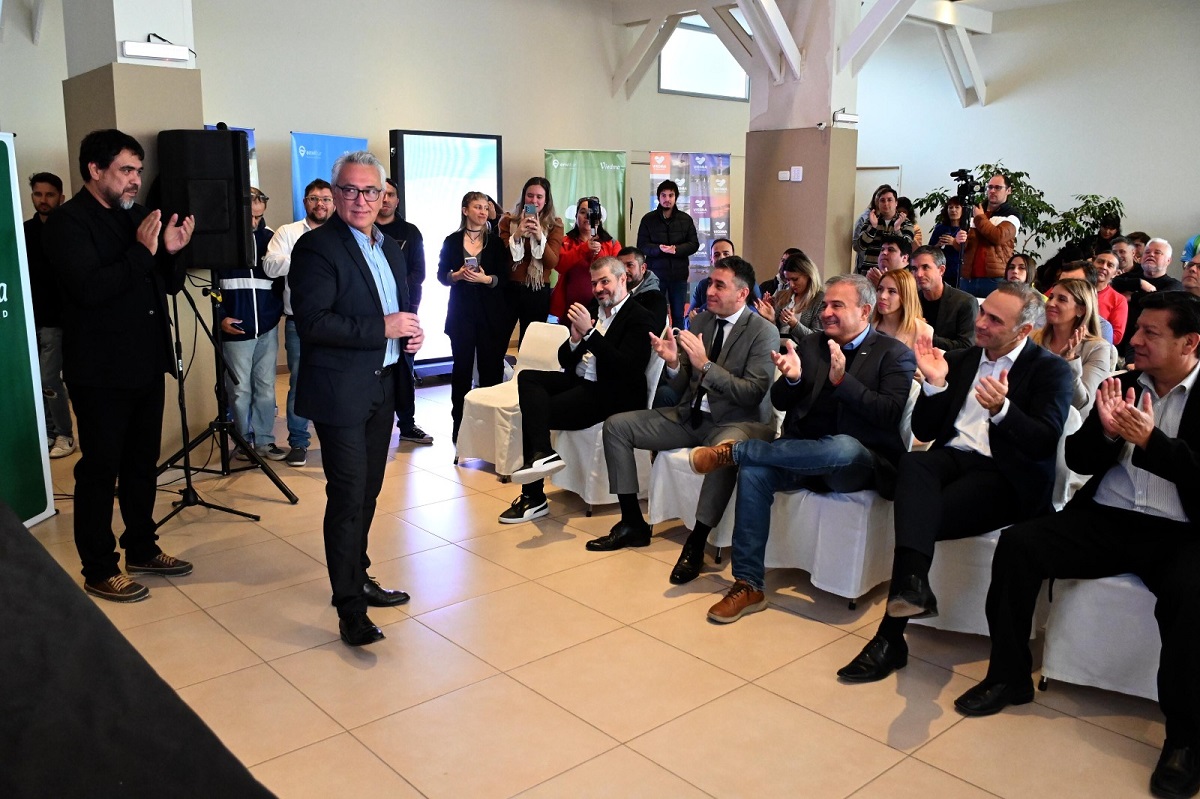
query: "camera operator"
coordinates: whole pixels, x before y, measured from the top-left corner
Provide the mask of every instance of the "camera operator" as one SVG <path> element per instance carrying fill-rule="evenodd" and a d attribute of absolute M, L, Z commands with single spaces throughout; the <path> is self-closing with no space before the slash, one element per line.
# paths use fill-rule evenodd
<path fill-rule="evenodd" d="M 971 228 L 967 235 L 959 288 L 977 297 L 986 298 L 1004 279 L 1005 267 L 1014 250 L 1016 237 L 1020 227 L 1020 219 L 1016 210 L 1007 203 L 1011 190 L 1010 178 L 997 172 L 986 183 L 986 205 L 975 205 Z"/>
<path fill-rule="evenodd" d="M 121 573 L 112 529 L 113 497 L 117 495 L 125 527 L 119 543 L 125 551 L 126 572 L 177 576 L 190 573 L 193 565 L 162 553 L 158 546 L 153 513 L 164 401 L 163 373 L 176 374 L 165 294 L 181 290 L 184 276 L 173 256 L 189 243 L 195 224 L 194 217 L 162 219 L 161 213 L 136 204 L 145 150 L 134 138 L 116 129 L 92 131 L 81 141 L 78 163 L 85 187 L 46 219 L 43 241 L 63 296 L 63 371 L 75 407 L 81 456 L 75 468 L 74 540 L 82 562 L 86 592 L 117 603 L 147 598 L 150 590 Z"/>

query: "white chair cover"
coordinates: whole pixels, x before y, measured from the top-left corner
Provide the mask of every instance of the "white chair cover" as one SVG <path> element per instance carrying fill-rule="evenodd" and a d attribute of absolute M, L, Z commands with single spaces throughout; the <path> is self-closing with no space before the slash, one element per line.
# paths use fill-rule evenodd
<path fill-rule="evenodd" d="M 493 386 L 474 389 L 466 395 L 457 444 L 458 459 L 477 458 L 494 464 L 497 474 L 508 476 L 523 465 L 522 430 L 516 380 L 510 380 Z M 534 322 L 528 328 L 517 357 L 515 373 L 528 369 L 559 371 L 557 351 L 568 335 L 567 327 L 560 325 Z"/>

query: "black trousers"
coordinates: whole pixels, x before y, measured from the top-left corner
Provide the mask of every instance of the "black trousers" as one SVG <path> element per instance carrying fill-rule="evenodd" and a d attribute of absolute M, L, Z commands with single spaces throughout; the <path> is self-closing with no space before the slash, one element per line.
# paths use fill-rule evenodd
<path fill-rule="evenodd" d="M 163 414 L 164 383 L 161 377 L 144 386 L 133 388 L 105 388 L 72 383 L 69 388 L 77 420 L 77 434 L 81 455 L 74 470 L 74 535 L 85 581 L 100 581 L 121 573 L 112 524 L 114 487 L 125 528 L 119 542 L 127 561 L 146 561 L 160 553 L 153 516 Z"/>
<path fill-rule="evenodd" d="M 477 365 L 479 376 L 479 388 L 499 384 L 503 379 L 504 357 L 508 347 L 507 332 L 499 332 L 482 322 L 473 325 L 463 324 L 449 335 L 452 349 L 451 394 L 453 430 L 452 438 L 456 443 L 459 428 L 461 423 L 465 396 L 471 390 L 474 372 Z"/>
<path fill-rule="evenodd" d="M 506 337 L 511 337 L 512 324 L 519 324 L 519 343 L 523 340 L 526 330 L 532 322 L 546 322 L 549 314 L 551 290 L 548 284 L 537 290 L 530 289 L 524 285 L 510 282 L 505 288 L 511 321 L 506 330 Z"/>
<path fill-rule="evenodd" d="M 545 453 L 551 450 L 550 430 L 582 430 L 604 421 L 609 415 L 628 409 L 612 405 L 611 398 L 606 401 L 595 382 L 588 381 L 572 373 L 525 370 L 517 375 L 523 437 L 523 453 L 527 460 L 535 453 Z"/>
<path fill-rule="evenodd" d="M 393 371 L 389 369 L 372 388 L 373 395 L 369 417 L 360 424 L 345 426 L 314 422 L 320 441 L 323 467 L 327 482 L 327 502 L 323 526 L 326 558 L 335 606 L 340 617 L 367 611 L 363 590 L 370 561 L 367 553 L 369 532 L 382 483 L 393 423 L 397 385 Z M 399 363 L 392 370 L 403 369 L 405 364 Z"/>
<path fill-rule="evenodd" d="M 1200 542 L 1193 523 L 1175 522 L 1132 511 L 1111 508 L 1087 501 L 1074 503 L 1062 512 L 1013 526 L 1002 533 L 992 564 L 992 579 L 986 609 L 992 643 L 988 680 L 1014 683 L 1030 679 L 1032 660 L 1028 642 L 1038 593 L 1044 578 L 1094 579 L 1124 573 L 1136 574 L 1157 597 L 1155 613 L 1162 644 L 1158 680 L 1159 703 L 1166 718 L 1166 739 L 1177 745 L 1200 745 L 1200 683 L 1195 676 L 1200 657 L 1200 636 L 1196 635 L 1200 616 Z"/>
<path fill-rule="evenodd" d="M 1028 517 L 1029 502 L 1015 495 L 1011 486 L 998 470 L 993 460 L 976 453 L 947 448 L 907 453 L 902 456 L 898 468 L 895 505 L 895 543 L 897 548 L 908 548 L 933 558 L 935 541 L 958 539 L 980 535 Z"/>
<path fill-rule="evenodd" d="M 415 384 L 414 369 L 415 355 L 410 353 L 403 353 L 403 363 L 398 363 L 396 377 L 396 409 L 397 425 L 400 430 L 405 431 L 411 430 L 415 425 Z M 407 370 L 407 378 L 398 372 L 403 368 Z"/>

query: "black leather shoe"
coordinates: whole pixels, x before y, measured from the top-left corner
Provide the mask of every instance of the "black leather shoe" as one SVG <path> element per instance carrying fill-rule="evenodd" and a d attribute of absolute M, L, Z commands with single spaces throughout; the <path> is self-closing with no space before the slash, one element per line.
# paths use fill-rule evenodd
<path fill-rule="evenodd" d="M 366 613 L 357 613 L 339 620 L 340 637 L 348 646 L 362 646 L 378 642 L 385 637 L 381 629 L 373 624 Z"/>
<path fill-rule="evenodd" d="M 411 595 L 401 590 L 394 590 L 381 587 L 378 581 L 368 575 L 363 591 L 368 605 L 375 607 L 389 607 L 399 605 L 409 601 Z"/>
<path fill-rule="evenodd" d="M 1175 746 L 1167 740 L 1150 781 L 1150 790 L 1153 796 L 1174 799 L 1195 796 L 1200 789 L 1200 750 L 1194 746 Z"/>
<path fill-rule="evenodd" d="M 670 583 L 678 585 L 685 584 L 697 578 L 703 566 L 705 549 L 704 541 L 697 546 L 689 546 L 686 542 L 669 578 Z"/>
<path fill-rule="evenodd" d="M 997 713 L 1009 705 L 1019 705 L 1031 702 L 1034 696 L 1032 681 L 1026 680 L 1019 683 L 983 682 L 965 692 L 955 700 L 954 705 L 961 714 L 968 716 L 987 716 Z"/>
<path fill-rule="evenodd" d="M 896 618 L 911 618 L 916 619 L 934 617 L 938 616 L 937 601 L 928 584 L 927 578 L 910 575 L 902 579 L 899 585 L 891 585 L 886 611 L 888 616 Z"/>
<path fill-rule="evenodd" d="M 639 527 L 622 521 L 613 527 L 610 534 L 586 542 L 586 549 L 593 551 L 611 551 L 626 547 L 643 547 L 649 545 L 652 532 L 650 526 L 643 522 Z"/>
<path fill-rule="evenodd" d="M 905 645 L 894 645 L 882 637 L 876 635 L 849 664 L 838 671 L 837 676 L 844 681 L 852 683 L 867 683 L 882 680 L 895 670 L 902 668 L 907 665 L 908 651 Z"/>

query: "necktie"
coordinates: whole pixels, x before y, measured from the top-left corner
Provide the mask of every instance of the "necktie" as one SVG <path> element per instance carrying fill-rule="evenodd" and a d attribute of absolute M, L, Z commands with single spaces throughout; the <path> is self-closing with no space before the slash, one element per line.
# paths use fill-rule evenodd
<path fill-rule="evenodd" d="M 716 323 L 716 331 L 709 350 L 708 357 L 710 361 L 716 362 L 721 352 L 723 345 L 726 320 L 718 319 Z M 698 388 L 691 410 L 689 422 L 694 430 L 702 424 L 702 402 L 705 392 L 702 386 Z"/>

